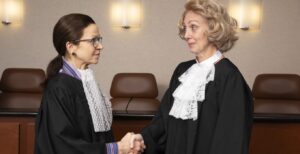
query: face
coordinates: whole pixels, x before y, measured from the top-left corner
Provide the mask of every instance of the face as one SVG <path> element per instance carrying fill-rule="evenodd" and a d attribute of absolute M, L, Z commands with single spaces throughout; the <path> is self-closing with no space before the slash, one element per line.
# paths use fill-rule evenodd
<path fill-rule="evenodd" d="M 184 38 L 191 52 L 197 55 L 201 53 L 201 52 L 205 52 L 211 44 L 208 41 L 207 33 L 208 31 L 208 23 L 207 19 L 206 19 L 200 15 L 197 14 L 191 11 L 188 11 L 185 16 L 184 18 L 183 25 L 185 29 L 185 31 Z"/>
<path fill-rule="evenodd" d="M 97 39 L 95 39 L 101 37 L 98 27 L 97 28 L 96 24 L 91 24 L 83 30 L 83 35 L 78 42 L 79 42 L 79 44 L 74 46 L 76 46 L 74 53 L 77 55 L 73 57 L 75 58 L 77 62 L 76 61 L 77 65 L 79 62 L 82 67 L 82 65 L 97 64 L 100 56 L 100 52 L 103 47 L 101 43 L 101 40 L 100 42 L 96 41 Z M 93 40 L 97 42 L 94 43 L 93 45 Z"/>

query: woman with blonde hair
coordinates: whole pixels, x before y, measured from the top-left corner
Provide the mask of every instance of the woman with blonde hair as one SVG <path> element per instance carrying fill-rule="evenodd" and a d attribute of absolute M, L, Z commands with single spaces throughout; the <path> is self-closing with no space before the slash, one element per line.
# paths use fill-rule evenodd
<path fill-rule="evenodd" d="M 252 121 L 252 114 L 253 102 L 251 92 L 241 73 L 235 65 L 228 59 L 224 57 L 224 53 L 231 49 L 237 39 L 235 28 L 238 26 L 236 20 L 230 17 L 224 7 L 220 5 L 218 1 L 214 0 L 192 0 L 187 2 L 179 24 L 179 36 L 186 41 L 190 51 L 195 55 L 195 59 L 180 63 L 174 71 L 170 84 L 163 98 L 159 109 L 151 124 L 142 131 L 142 135 L 147 148 L 144 153 L 189 154 L 247 154 L 249 144 Z"/>

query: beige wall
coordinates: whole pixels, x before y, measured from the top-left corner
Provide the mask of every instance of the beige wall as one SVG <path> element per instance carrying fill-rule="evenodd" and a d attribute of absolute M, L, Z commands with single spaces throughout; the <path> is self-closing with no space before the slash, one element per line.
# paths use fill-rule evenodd
<path fill-rule="evenodd" d="M 109 92 L 110 84 L 114 74 L 121 72 L 149 72 L 154 74 L 158 82 L 160 94 L 159 98 L 162 96 L 168 84 L 171 74 L 178 63 L 193 58 L 184 42 L 177 37 L 177 21 L 183 9 L 183 5 L 186 0 L 142 0 L 144 15 L 142 26 L 138 29 L 121 30 L 112 27 L 109 18 L 109 0 L 90 0 L 86 1 L 78 0 L 24 0 L 25 6 L 25 16 L 21 27 L 7 26 L 0 25 L 0 74 L 5 68 L 12 67 L 28 67 L 41 68 L 45 69 L 50 59 L 57 55 L 52 44 L 52 29 L 58 18 L 65 14 L 75 12 L 86 13 L 93 17 L 100 27 L 101 32 L 104 37 L 104 45 L 105 49 L 101 55 L 100 63 L 93 67 L 100 83 L 107 93 Z M 239 32 L 240 39 L 232 50 L 226 55 L 239 67 L 251 88 L 256 75 L 262 73 L 293 73 L 300 74 L 300 17 L 299 0 L 263 0 L 263 4 L 264 10 L 262 26 L 260 30 L 256 32 L 251 32 L 243 31 Z M 225 6 L 229 0 L 221 0 Z"/>

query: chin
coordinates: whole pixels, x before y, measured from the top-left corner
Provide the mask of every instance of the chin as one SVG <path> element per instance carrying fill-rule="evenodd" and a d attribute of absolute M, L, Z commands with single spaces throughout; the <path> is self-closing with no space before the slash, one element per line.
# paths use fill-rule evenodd
<path fill-rule="evenodd" d="M 94 59 L 93 58 L 93 63 L 96 64 L 99 62 L 99 57 Z"/>
<path fill-rule="evenodd" d="M 98 60 L 95 60 L 90 63 L 92 64 L 97 64 L 98 62 Z"/>
<path fill-rule="evenodd" d="M 197 54 L 199 52 L 194 49 L 190 49 L 190 52 L 194 54 Z"/>

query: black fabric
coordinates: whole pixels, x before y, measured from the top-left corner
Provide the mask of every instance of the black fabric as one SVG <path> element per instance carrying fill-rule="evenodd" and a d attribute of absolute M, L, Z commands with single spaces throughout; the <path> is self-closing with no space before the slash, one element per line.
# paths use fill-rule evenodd
<path fill-rule="evenodd" d="M 145 151 L 146 154 L 157 154 L 161 153 L 172 154 L 247 154 L 249 145 L 252 122 L 253 101 L 251 92 L 243 77 L 236 66 L 226 58 L 224 58 L 215 64 L 215 77 L 214 81 L 209 82 L 206 86 L 205 100 L 202 102 L 198 102 L 198 119 L 194 121 L 177 119 L 169 115 L 170 110 L 174 101 L 172 94 L 180 83 L 178 77 L 183 74 L 186 70 L 194 64 L 195 60 L 184 62 L 178 65 L 172 77 L 169 87 L 162 100 L 161 105 L 156 115 L 153 119 L 151 124 L 142 130 L 142 135 L 145 141 L 147 147 Z"/>
<path fill-rule="evenodd" d="M 105 143 L 114 142 L 112 131 L 96 133 L 94 131 L 92 120 L 88 104 L 81 81 L 65 74 L 59 74 L 50 80 L 47 85 L 44 92 L 40 109 L 36 122 L 36 142 L 35 153 L 38 154 L 106 154 L 106 148 Z"/>

